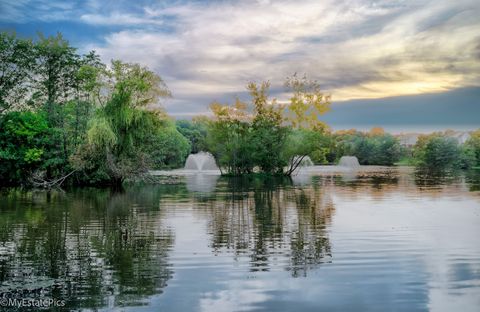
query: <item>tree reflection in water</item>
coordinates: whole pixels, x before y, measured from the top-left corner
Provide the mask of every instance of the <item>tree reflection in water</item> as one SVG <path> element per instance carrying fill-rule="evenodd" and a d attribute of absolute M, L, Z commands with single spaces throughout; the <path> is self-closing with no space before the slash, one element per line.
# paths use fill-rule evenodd
<path fill-rule="evenodd" d="M 212 247 L 216 253 L 225 252 L 232 252 L 237 256 L 249 255 L 250 271 L 268 271 L 275 267 L 285 268 L 291 272 L 292 276 L 305 276 L 308 270 L 325 261 L 329 261 L 331 249 L 326 229 L 334 212 L 333 202 L 318 184 L 313 186 L 295 187 L 288 178 L 258 178 L 247 178 L 229 179 L 226 187 L 223 191 L 221 201 L 218 197 L 208 205 L 211 216 L 210 230 L 212 237 Z"/>
<path fill-rule="evenodd" d="M 9 252 L 3 251 L 0 260 L 0 293 L 5 296 L 17 296 L 21 298 L 42 296 L 66 301 L 65 309 L 92 308 L 108 306 L 142 305 L 142 299 L 160 292 L 172 274 L 167 262 L 167 254 L 173 243 L 173 234 L 162 227 L 160 219 L 149 219 L 149 210 L 158 209 L 158 199 L 137 189 L 121 193 L 104 190 L 85 189 L 66 195 L 60 192 L 21 192 L 13 190 L 3 194 L 0 227 L 0 246 L 9 246 Z"/>
<path fill-rule="evenodd" d="M 332 259 L 329 231 L 335 211 L 334 202 L 341 203 L 371 202 L 388 205 L 399 199 L 408 203 L 409 198 L 426 200 L 445 199 L 467 200 L 470 196 L 478 198 L 478 194 L 470 191 L 477 189 L 480 181 L 478 171 L 451 178 L 416 175 L 412 170 L 390 168 L 374 174 L 360 171 L 353 176 L 321 175 L 304 176 L 300 182 L 284 178 L 251 177 L 247 178 L 229 178 L 213 176 L 191 177 L 168 177 L 159 184 L 128 186 L 123 193 L 105 189 L 79 189 L 60 192 L 6 190 L 0 191 L 0 297 L 6 294 L 23 298 L 44 296 L 67 300 L 65 310 L 77 309 L 143 305 L 165 289 L 174 269 L 190 283 L 195 274 L 186 278 L 186 273 L 205 267 L 213 269 L 211 264 L 220 265 L 216 273 L 233 272 L 227 278 L 250 271 L 267 278 L 265 272 L 287 270 L 292 277 L 306 276 L 313 277 L 312 270 Z M 220 267 L 233 260 L 236 265 Z M 226 255 L 227 257 L 214 259 L 213 255 Z M 178 236 L 174 247 L 175 230 Z M 198 246 L 194 253 L 189 248 Z"/>

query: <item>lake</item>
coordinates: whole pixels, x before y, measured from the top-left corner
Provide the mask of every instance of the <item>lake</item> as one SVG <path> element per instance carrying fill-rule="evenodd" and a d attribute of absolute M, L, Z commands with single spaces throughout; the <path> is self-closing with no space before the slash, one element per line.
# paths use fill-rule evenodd
<path fill-rule="evenodd" d="M 410 168 L 378 168 L 355 173 L 304 172 L 290 179 L 253 177 L 247 178 L 230 178 L 207 174 L 161 177 L 157 183 L 129 185 L 122 190 L 83 188 L 51 191 L 7 189 L 0 190 L 0 296 L 20 298 L 55 298 L 66 302 L 62 310 L 183 311 L 480 311 L 480 176 L 478 172 L 445 177 L 433 177 L 417 174 Z"/>

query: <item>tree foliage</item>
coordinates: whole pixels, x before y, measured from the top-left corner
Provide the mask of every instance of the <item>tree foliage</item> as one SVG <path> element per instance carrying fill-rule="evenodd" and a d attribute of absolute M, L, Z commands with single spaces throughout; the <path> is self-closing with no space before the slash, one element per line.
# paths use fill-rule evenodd
<path fill-rule="evenodd" d="M 104 96 L 108 101 L 97 110 L 87 133 L 87 141 L 82 148 L 83 151 L 89 151 L 89 154 L 77 154 L 71 159 L 77 168 L 87 171 L 98 180 L 106 180 L 102 182 L 120 185 L 125 179 L 131 179 L 146 173 L 149 168 L 154 167 L 154 159 L 152 147 L 161 147 L 161 141 L 165 142 L 165 136 L 158 131 L 161 121 L 166 116 L 160 111 L 150 111 L 145 109 L 148 105 L 157 103 L 161 97 L 169 96 L 170 93 L 159 76 L 146 68 L 136 64 L 125 63 L 118 61 L 113 61 L 110 69 L 104 71 L 102 79 L 106 82 L 108 92 Z M 187 147 L 182 149 L 180 153 L 184 158 Z M 184 146 L 188 144 L 184 138 Z M 156 156 L 157 162 L 159 157 L 157 152 Z"/>
<path fill-rule="evenodd" d="M 310 80 L 304 75 L 301 79 L 295 73 L 293 76 L 286 79 L 285 86 L 292 93 L 286 114 L 285 120 L 291 124 L 293 128 L 302 128 L 316 130 L 323 130 L 327 125 L 321 121 L 321 116 L 330 110 L 331 99 L 331 95 L 326 95 L 321 91 L 320 86 L 317 81 Z"/>
<path fill-rule="evenodd" d="M 24 184 L 26 184 L 30 175 L 36 170 L 45 168 L 47 164 L 49 150 L 51 149 L 51 142 L 48 141 L 50 131 L 45 114 L 27 111 L 25 112 L 10 112 L 0 118 L 0 184 L 14 184 L 20 181 Z"/>
<path fill-rule="evenodd" d="M 0 32 L 0 114 L 4 113 L 13 108 L 21 106 L 23 109 L 25 102 L 21 100 L 25 98 L 25 94 L 31 94 L 31 89 L 32 70 L 35 60 L 33 53 L 33 44 L 31 40 L 17 38 L 15 34 L 11 34 L 6 32 Z"/>
<path fill-rule="evenodd" d="M 209 151 L 214 155 L 220 167 L 226 168 L 227 173 L 237 175 L 244 174 L 253 172 L 255 164 L 252 157 L 253 151 L 253 147 L 250 143 L 252 135 L 252 131 L 251 124 L 252 116 L 248 113 L 246 104 L 237 99 L 234 105 L 231 106 L 218 103 L 212 103 L 210 107 L 214 115 L 214 119 L 208 125 L 207 143 Z"/>
<path fill-rule="evenodd" d="M 197 117 L 192 119 L 192 121 L 186 120 L 176 120 L 176 126 L 177 130 L 185 137 L 189 140 L 191 148 L 190 153 L 196 153 L 207 150 L 206 140 L 208 128 L 208 118 L 203 118 Z"/>
<path fill-rule="evenodd" d="M 398 140 L 390 134 L 386 134 L 381 128 L 373 128 L 369 133 L 357 132 L 358 131 L 338 133 L 336 139 L 337 143 L 336 152 L 336 158 L 346 155 L 355 156 L 358 158 L 360 164 L 365 165 L 381 165 L 390 166 L 400 159 L 403 153 L 402 148 Z"/>
<path fill-rule="evenodd" d="M 113 61 L 110 67 L 105 66 L 94 51 L 81 56 L 61 34 L 46 37 L 41 34 L 34 40 L 19 39 L 15 35 L 2 32 L 0 36 L 0 122 L 2 129 L 0 137 L 1 158 L 0 169 L 0 183 L 25 183 L 32 175 L 46 181 L 63 180 L 63 177 L 72 177 L 78 183 L 118 183 L 145 173 L 147 168 L 162 168 L 181 166 L 190 148 L 189 142 L 177 131 L 174 125 L 163 112 L 153 110 L 161 98 L 170 96 L 170 92 L 161 78 L 141 65 Z M 29 129 L 33 134 L 26 135 L 21 129 Z M 75 169 L 76 175 L 70 175 Z"/>
<path fill-rule="evenodd" d="M 299 79 L 295 76 L 287 79 L 286 86 L 293 92 L 288 105 L 279 104 L 276 99 L 270 100 L 268 94 L 270 83 L 266 82 L 260 84 L 250 83 L 246 86 L 251 98 L 251 105 L 241 102 L 238 98 L 232 106 L 213 103 L 211 109 L 214 115 L 214 119 L 209 125 L 207 137 L 208 147 L 217 158 L 219 165 L 225 167 L 229 173 L 237 175 L 253 172 L 255 168 L 263 172 L 273 174 L 283 173 L 289 175 L 296 169 L 305 156 L 315 153 L 320 154 L 325 151 L 321 145 L 325 142 L 321 137 L 327 132 L 327 126 L 319 120 L 319 116 L 327 111 L 331 100 L 322 94 L 316 82 L 309 81 L 305 78 Z M 300 140 L 307 145 L 299 144 Z"/>
<path fill-rule="evenodd" d="M 466 153 L 466 158 L 470 160 L 470 164 L 471 166 L 480 167 L 480 129 L 476 130 L 476 131 L 472 132 L 470 138 L 466 141 L 464 149 L 465 155 Z"/>
<path fill-rule="evenodd" d="M 415 156 L 419 168 L 431 171 L 441 171 L 452 170 L 460 168 L 462 163 L 461 150 L 457 140 L 451 137 L 448 137 L 441 133 L 435 133 L 428 135 L 423 135 L 419 137 L 417 142 L 414 147 L 414 158 Z"/>

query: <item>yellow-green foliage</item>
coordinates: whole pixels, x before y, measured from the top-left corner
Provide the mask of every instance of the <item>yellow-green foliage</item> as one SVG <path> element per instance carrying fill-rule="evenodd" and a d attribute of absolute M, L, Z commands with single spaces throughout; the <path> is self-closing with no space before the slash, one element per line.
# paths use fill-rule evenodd
<path fill-rule="evenodd" d="M 231 106 L 213 103 L 210 107 L 215 117 L 209 125 L 209 130 L 207 136 L 207 144 L 216 157 L 220 165 L 225 167 L 229 173 L 238 174 L 251 173 L 255 167 L 266 173 L 282 173 L 286 165 L 290 163 L 290 167 L 285 174 L 291 174 L 301 160 L 315 150 L 320 161 L 324 162 L 325 157 L 319 154 L 323 151 L 323 140 L 320 139 L 328 130 L 325 124 L 319 120 L 319 116 L 329 110 L 330 98 L 322 94 L 317 83 L 309 81 L 305 78 L 299 80 L 296 75 L 286 81 L 286 85 L 293 92 L 288 105 L 279 104 L 276 99 L 268 100 L 269 81 L 258 84 L 252 82 L 246 85 L 252 99 L 251 104 L 252 110 L 248 110 L 248 105 L 238 100 Z M 291 133 L 292 129 L 299 132 Z"/>
<path fill-rule="evenodd" d="M 292 93 L 286 113 L 286 120 L 291 124 L 293 128 L 322 129 L 327 125 L 320 120 L 320 116 L 324 114 L 330 110 L 331 99 L 330 95 L 326 95 L 322 92 L 321 92 L 319 84 L 315 81 L 308 80 L 306 76 L 298 78 L 296 74 L 286 79 L 285 85 Z"/>
<path fill-rule="evenodd" d="M 98 148 L 111 148 L 117 141 L 117 139 L 114 132 L 113 132 L 109 123 L 105 117 L 97 117 L 91 121 L 90 127 L 87 133 L 88 143 Z"/>

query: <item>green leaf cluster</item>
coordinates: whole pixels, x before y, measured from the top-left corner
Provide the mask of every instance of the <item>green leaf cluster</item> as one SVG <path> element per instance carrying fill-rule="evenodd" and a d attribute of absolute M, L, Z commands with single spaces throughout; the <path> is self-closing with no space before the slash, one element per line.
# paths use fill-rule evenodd
<path fill-rule="evenodd" d="M 6 184 L 13 184 L 19 181 L 27 182 L 28 176 L 35 170 L 44 168 L 47 164 L 45 156 L 47 150 L 51 148 L 51 143 L 48 139 L 51 130 L 48 125 L 45 114 L 26 111 L 24 112 L 10 112 L 0 118 L 0 173 L 1 181 Z"/>

